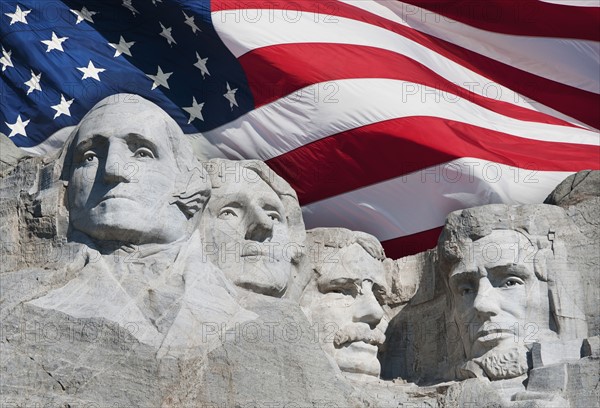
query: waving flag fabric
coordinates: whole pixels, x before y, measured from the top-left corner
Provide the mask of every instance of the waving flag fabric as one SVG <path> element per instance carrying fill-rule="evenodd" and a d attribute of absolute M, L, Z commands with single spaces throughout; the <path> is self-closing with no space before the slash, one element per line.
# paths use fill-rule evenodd
<path fill-rule="evenodd" d="M 176 119 L 204 157 L 262 158 L 297 189 L 308 228 L 320 226 L 343 226 L 372 233 L 384 242 L 388 256 L 397 257 L 433 247 L 448 211 L 484 204 L 540 202 L 563 178 L 580 169 L 600 169 L 599 135 L 600 119 L 600 7 L 594 1 L 410 0 L 404 2 L 389 0 L 274 1 L 142 0 L 98 1 L 70 0 L 2 0 L 0 16 L 2 93 L 0 131 L 30 153 L 43 154 L 61 147 L 68 130 L 100 99 L 119 92 L 136 93 L 157 103 Z"/>

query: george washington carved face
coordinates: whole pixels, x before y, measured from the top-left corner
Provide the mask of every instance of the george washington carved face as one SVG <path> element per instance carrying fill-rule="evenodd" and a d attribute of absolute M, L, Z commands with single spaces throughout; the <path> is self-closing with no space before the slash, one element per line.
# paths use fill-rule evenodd
<path fill-rule="evenodd" d="M 189 215 L 175 204 L 178 180 L 182 177 L 181 167 L 192 167 L 190 158 L 176 157 L 176 144 L 185 142 L 180 128 L 160 107 L 140 97 L 136 97 L 136 103 L 124 103 L 124 97 L 113 103 L 100 103 L 89 112 L 79 126 L 71 146 L 70 178 L 67 191 L 71 225 L 73 229 L 80 231 L 97 240 L 114 240 L 135 244 L 172 242 L 181 238 L 187 233 L 186 225 Z M 182 161 L 190 162 L 182 166 Z"/>

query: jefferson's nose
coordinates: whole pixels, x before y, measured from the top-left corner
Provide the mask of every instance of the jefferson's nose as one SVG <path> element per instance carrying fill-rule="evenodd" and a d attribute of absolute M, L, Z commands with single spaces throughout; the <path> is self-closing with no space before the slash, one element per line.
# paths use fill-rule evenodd
<path fill-rule="evenodd" d="M 265 213 L 262 209 L 255 209 L 248 214 L 251 218 L 245 234 L 245 239 L 258 242 L 263 242 L 267 241 L 271 239 L 273 235 L 273 221 Z"/>
<path fill-rule="evenodd" d="M 129 168 L 136 165 L 133 163 L 129 163 L 129 158 L 126 151 L 125 152 L 126 147 L 115 143 L 111 143 L 108 148 L 104 168 L 104 181 L 107 183 L 113 183 L 128 182 L 130 181 L 127 175 L 134 172 L 136 168 Z"/>
<path fill-rule="evenodd" d="M 378 325 L 384 314 L 383 310 L 372 290 L 373 282 L 369 280 L 364 280 L 362 283 L 362 287 L 358 295 L 354 304 L 354 310 L 353 321 L 358 322 L 368 323 L 372 329 Z"/>

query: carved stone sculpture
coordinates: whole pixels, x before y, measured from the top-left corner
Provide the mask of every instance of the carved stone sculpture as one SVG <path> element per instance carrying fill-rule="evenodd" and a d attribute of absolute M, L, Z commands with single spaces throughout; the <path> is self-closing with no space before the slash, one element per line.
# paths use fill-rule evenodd
<path fill-rule="evenodd" d="M 211 159 L 205 166 L 213 186 L 212 194 L 202 220 L 202 228 L 205 242 L 206 252 L 210 260 L 222 270 L 230 281 L 242 288 L 269 296 L 280 297 L 286 294 L 292 296 L 288 289 L 293 280 L 296 284 L 305 277 L 298 276 L 303 252 L 305 232 L 300 208 L 296 194 L 289 184 L 260 161 L 233 161 L 221 159 Z"/>
<path fill-rule="evenodd" d="M 456 324 L 466 363 L 457 370 L 457 377 L 487 377 L 493 380 L 516 377 L 528 372 L 527 354 L 534 342 L 548 342 L 586 337 L 587 329 L 585 315 L 568 294 L 567 288 L 577 293 L 577 275 L 568 269 L 566 249 L 563 235 L 569 235 L 574 226 L 559 208 L 541 205 L 519 206 L 491 205 L 455 212 L 449 216 L 438 246 L 442 275 L 447 281 L 452 318 Z M 552 219 L 555 223 L 549 225 L 547 219 Z M 551 212 L 561 213 L 550 217 Z"/>
<path fill-rule="evenodd" d="M 100 102 L 82 119 L 67 150 L 63 175 L 67 183 L 67 207 L 69 211 L 69 239 L 85 244 L 86 252 L 83 268 L 66 285 L 26 304 L 31 307 L 57 311 L 74 318 L 102 318 L 121 325 L 135 326 L 134 336 L 145 343 L 161 349 L 161 353 L 187 353 L 195 348 L 208 346 L 199 339 L 202 321 L 232 323 L 256 317 L 237 305 L 232 296 L 234 290 L 217 268 L 203 260 L 200 236 L 196 230 L 199 216 L 210 193 L 210 182 L 201 165 L 193 156 L 188 143 L 178 125 L 158 106 L 140 97 L 131 95 L 115 95 Z"/>
<path fill-rule="evenodd" d="M 380 363 L 377 357 L 379 348 L 385 340 L 384 332 L 387 326 L 387 320 L 382 306 L 389 286 L 383 261 L 383 250 L 376 238 L 364 233 L 360 233 L 338 228 L 320 228 L 308 231 L 308 247 L 313 266 L 313 276 L 301 299 L 301 306 L 318 331 L 321 346 L 331 356 L 344 373 L 380 376 Z"/>
<path fill-rule="evenodd" d="M 380 243 L 372 235 L 338 228 L 319 228 L 306 233 L 297 197 L 291 187 L 261 162 L 214 159 L 200 165 L 179 126 L 158 106 L 136 95 L 114 95 L 95 106 L 74 130 L 60 157 L 24 157 L 8 149 L 0 134 L 0 230 L 3 240 L 0 251 L 0 389 L 2 406 L 287 407 L 496 406 L 509 407 L 562 407 L 598 406 L 600 331 L 598 307 L 598 172 L 585 172 L 566 179 L 547 200 L 557 205 L 487 206 L 451 213 L 436 249 L 398 260 L 387 259 Z"/>

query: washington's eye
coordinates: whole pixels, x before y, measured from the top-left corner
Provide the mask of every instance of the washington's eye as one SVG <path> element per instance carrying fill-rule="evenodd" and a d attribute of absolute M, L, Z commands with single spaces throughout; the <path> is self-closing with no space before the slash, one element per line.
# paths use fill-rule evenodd
<path fill-rule="evenodd" d="M 83 160 L 87 162 L 93 162 L 97 157 L 96 153 L 92 151 L 86 151 L 83 156 Z"/>
<path fill-rule="evenodd" d="M 234 217 L 237 217 L 237 215 L 235 211 L 229 208 L 226 208 L 221 210 L 218 217 L 222 219 L 230 219 Z"/>
<path fill-rule="evenodd" d="M 151 150 L 147 148 L 143 147 L 141 147 L 136 150 L 134 154 L 134 157 L 141 158 L 154 158 L 155 156 Z"/>

